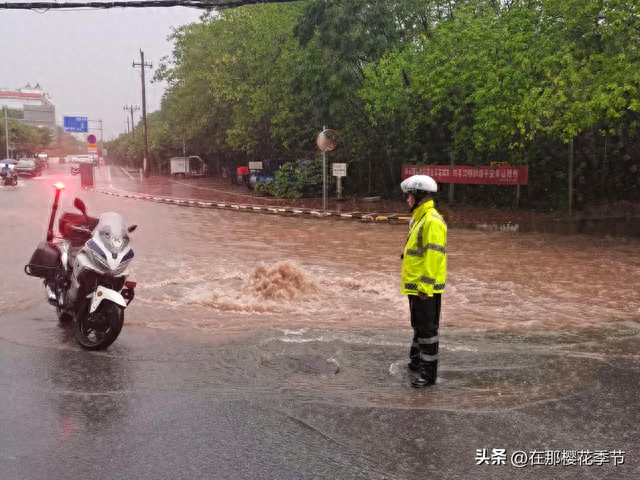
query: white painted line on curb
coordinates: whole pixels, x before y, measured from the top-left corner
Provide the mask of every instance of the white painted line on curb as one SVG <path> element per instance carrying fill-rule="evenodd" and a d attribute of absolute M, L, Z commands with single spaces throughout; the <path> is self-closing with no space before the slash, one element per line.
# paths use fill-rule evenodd
<path fill-rule="evenodd" d="M 132 177 L 124 168 L 125 167 L 120 167 L 124 173 L 128 175 L 134 182 L 135 180 L 136 179 Z"/>
<path fill-rule="evenodd" d="M 405 223 L 411 220 L 411 217 L 403 216 L 395 216 L 398 214 L 393 214 L 393 219 L 386 215 L 355 213 L 351 214 L 335 212 L 322 212 L 314 210 L 307 210 L 280 208 L 264 206 L 240 205 L 207 202 L 192 200 L 185 200 L 128 194 L 122 194 L 90 188 L 84 188 L 84 190 L 94 192 L 115 196 L 122 198 L 133 198 L 172 204 L 197 205 L 209 207 L 215 206 L 221 208 L 226 208 L 259 211 L 277 213 L 293 213 L 300 216 L 304 214 L 311 215 L 319 218 L 324 217 L 338 217 L 354 219 L 363 221 L 380 222 L 389 222 L 396 221 Z"/>

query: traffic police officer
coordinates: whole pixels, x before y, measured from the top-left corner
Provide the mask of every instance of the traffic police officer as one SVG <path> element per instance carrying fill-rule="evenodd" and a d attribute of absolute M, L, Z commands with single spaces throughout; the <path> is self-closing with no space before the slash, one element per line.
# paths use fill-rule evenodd
<path fill-rule="evenodd" d="M 409 369 L 418 373 L 418 378 L 411 383 L 414 388 L 422 388 L 435 384 L 437 375 L 438 355 L 438 333 L 442 294 L 446 284 L 446 257 L 447 227 L 445 222 L 434 206 L 433 196 L 437 191 L 437 184 L 433 178 L 425 175 L 415 175 L 402 182 L 401 187 L 403 192 L 408 195 L 408 201 L 412 214 L 409 233 L 402 257 L 401 293 L 408 295 L 411 321 L 414 332 L 413 342 L 410 351 Z"/>

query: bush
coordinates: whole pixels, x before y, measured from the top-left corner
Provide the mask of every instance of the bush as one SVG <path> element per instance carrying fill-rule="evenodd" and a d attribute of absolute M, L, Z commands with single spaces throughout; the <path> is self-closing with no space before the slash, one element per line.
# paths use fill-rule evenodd
<path fill-rule="evenodd" d="M 277 198 L 296 199 L 300 198 L 304 193 L 315 193 L 321 188 L 322 182 L 322 162 L 318 160 L 303 159 L 296 163 L 290 162 L 283 164 L 275 174 L 273 179 L 270 179 L 256 183 L 255 190 Z"/>

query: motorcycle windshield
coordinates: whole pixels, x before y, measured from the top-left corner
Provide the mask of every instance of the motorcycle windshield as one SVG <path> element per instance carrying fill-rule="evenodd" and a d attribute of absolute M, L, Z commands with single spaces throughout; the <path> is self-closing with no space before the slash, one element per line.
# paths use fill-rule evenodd
<path fill-rule="evenodd" d="M 112 212 L 108 212 L 102 214 L 94 232 L 94 234 L 97 232 L 106 248 L 112 253 L 117 254 L 119 253 L 128 246 L 130 240 L 124 218 L 119 214 Z"/>

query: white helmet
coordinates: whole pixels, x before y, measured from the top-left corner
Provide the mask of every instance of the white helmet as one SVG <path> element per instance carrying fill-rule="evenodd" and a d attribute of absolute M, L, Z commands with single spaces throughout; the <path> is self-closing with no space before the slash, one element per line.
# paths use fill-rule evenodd
<path fill-rule="evenodd" d="M 425 175 L 414 175 L 404 180 L 401 184 L 401 188 L 404 194 L 415 194 L 419 192 L 428 193 L 434 193 L 438 191 L 437 183 L 432 177 Z"/>

